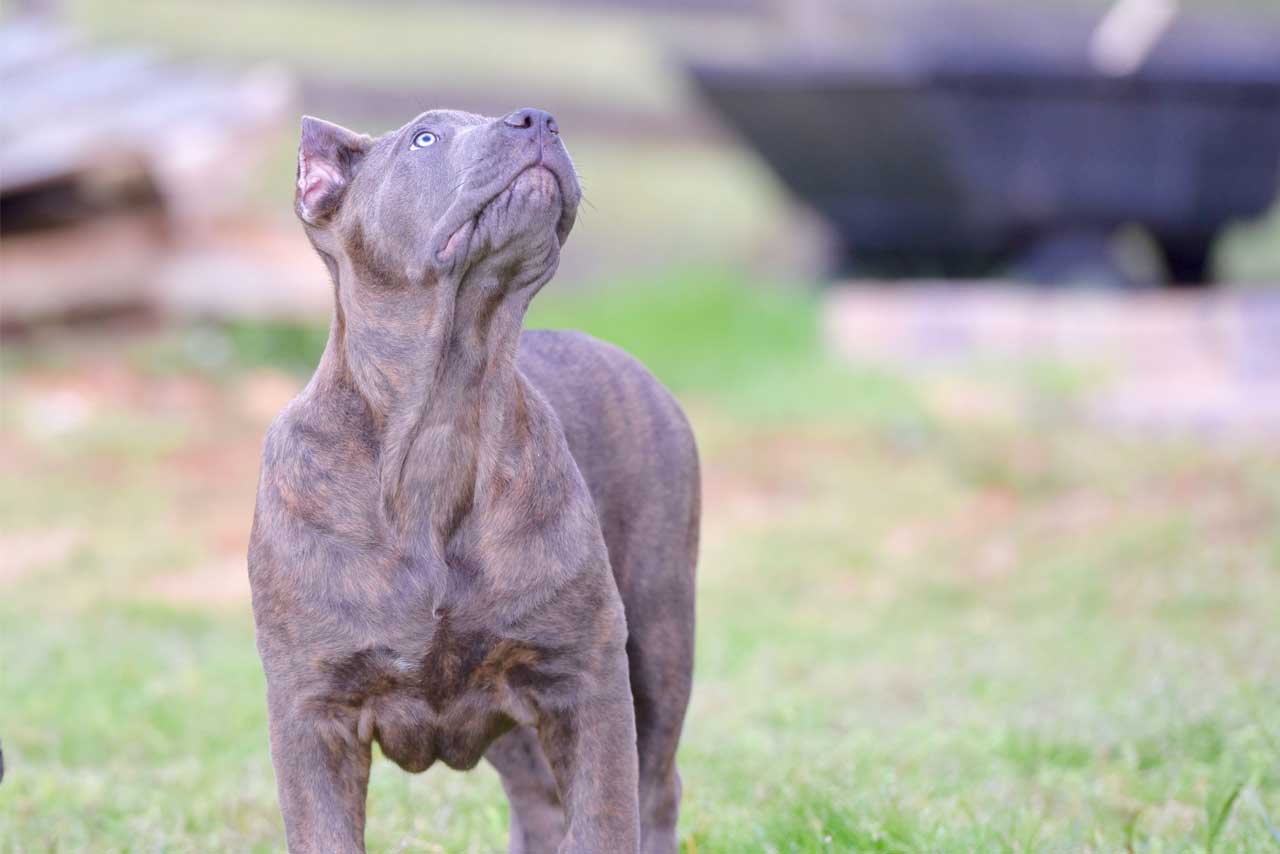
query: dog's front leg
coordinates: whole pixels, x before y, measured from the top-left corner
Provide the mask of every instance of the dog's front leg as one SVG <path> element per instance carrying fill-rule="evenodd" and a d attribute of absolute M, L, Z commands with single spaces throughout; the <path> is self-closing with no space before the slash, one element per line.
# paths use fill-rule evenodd
<path fill-rule="evenodd" d="M 270 745 L 289 852 L 295 854 L 347 854 L 364 851 L 365 808 L 371 756 L 370 744 L 359 737 L 357 728 L 358 715 L 352 710 L 339 710 L 322 714 L 303 714 L 292 704 L 269 693 Z"/>
<path fill-rule="evenodd" d="M 559 850 L 564 854 L 635 854 L 639 847 L 638 772 L 634 710 L 625 651 L 620 646 L 603 661 L 600 675 L 592 681 L 592 690 L 572 705 L 544 715 L 538 726 L 538 735 L 557 781 L 567 820 L 567 832 Z"/>

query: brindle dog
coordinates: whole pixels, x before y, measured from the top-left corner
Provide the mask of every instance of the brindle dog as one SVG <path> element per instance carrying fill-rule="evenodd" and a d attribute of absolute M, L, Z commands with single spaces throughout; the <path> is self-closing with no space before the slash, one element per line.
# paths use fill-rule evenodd
<path fill-rule="evenodd" d="M 271 747 L 289 849 L 296 852 L 362 851 L 371 744 L 407 771 L 421 771 L 437 760 L 467 770 L 485 756 L 498 770 L 509 798 L 512 852 L 673 852 L 680 791 L 675 756 L 691 685 L 699 481 L 695 442 L 678 404 L 634 358 L 580 333 L 521 331 L 528 302 L 553 274 L 582 194 L 552 116 L 524 108 L 499 119 L 452 111 L 431 111 L 376 139 L 313 118 L 303 118 L 295 208 L 334 283 L 336 298 L 328 344 L 311 382 L 274 422 L 266 438 L 249 560 L 259 650 L 266 675 Z"/>

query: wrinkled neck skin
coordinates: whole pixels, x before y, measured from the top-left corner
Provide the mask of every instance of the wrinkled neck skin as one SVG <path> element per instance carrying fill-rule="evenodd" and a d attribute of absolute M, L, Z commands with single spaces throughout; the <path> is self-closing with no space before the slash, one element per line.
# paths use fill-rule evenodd
<path fill-rule="evenodd" d="M 335 282 L 335 308 L 329 339 L 311 387 L 318 393 L 335 395 L 367 413 L 362 420 L 378 447 L 378 483 L 385 522 L 404 536 L 421 536 L 423 513 L 433 542 L 420 544 L 441 555 L 451 531 L 494 481 L 495 469 L 533 439 L 528 429 L 529 391 L 515 364 L 524 316 L 531 299 L 556 271 L 559 245 L 552 234 L 531 252 L 496 252 L 473 262 L 391 270 L 337 244 L 326 235 L 311 235 Z"/>

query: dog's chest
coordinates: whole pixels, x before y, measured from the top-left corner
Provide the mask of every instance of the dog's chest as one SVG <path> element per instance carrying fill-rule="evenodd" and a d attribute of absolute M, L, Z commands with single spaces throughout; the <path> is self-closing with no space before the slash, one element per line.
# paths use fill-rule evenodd
<path fill-rule="evenodd" d="M 456 770 L 475 766 L 492 740 L 518 722 L 529 722 L 527 687 L 537 680 L 543 657 L 533 646 L 503 638 L 471 621 L 453 620 L 446 614 L 438 620 L 424 644 L 413 641 L 367 647 L 340 658 L 328 670 L 328 695 L 359 708 L 362 736 L 379 742 L 383 754 L 409 771 L 423 770 L 438 759 Z"/>

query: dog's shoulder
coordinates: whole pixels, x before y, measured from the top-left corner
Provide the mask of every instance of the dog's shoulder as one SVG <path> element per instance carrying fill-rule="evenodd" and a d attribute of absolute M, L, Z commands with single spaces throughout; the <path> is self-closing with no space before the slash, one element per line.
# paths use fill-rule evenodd
<path fill-rule="evenodd" d="M 317 537 L 327 540 L 367 541 L 380 523 L 377 516 L 376 436 L 360 412 L 348 412 L 343 400 L 304 391 L 280 412 L 269 427 L 264 440 L 253 535 L 253 547 L 267 546 L 292 550 Z"/>
<path fill-rule="evenodd" d="M 269 426 L 264 439 L 262 459 L 262 478 L 272 478 L 323 477 L 324 471 L 337 472 L 354 467 L 372 468 L 378 447 L 377 430 L 366 404 L 355 395 L 317 390 L 314 384 L 307 387 L 280 412 Z"/>

